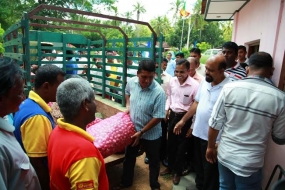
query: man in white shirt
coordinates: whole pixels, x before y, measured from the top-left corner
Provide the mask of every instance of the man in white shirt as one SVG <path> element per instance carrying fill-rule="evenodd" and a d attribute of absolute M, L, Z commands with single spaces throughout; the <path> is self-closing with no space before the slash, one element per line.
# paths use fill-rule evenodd
<path fill-rule="evenodd" d="M 220 189 L 244 189 L 257 190 L 261 189 L 262 173 L 262 169 L 264 162 L 264 157 L 267 145 L 267 141 L 270 135 L 275 143 L 281 145 L 285 145 L 285 96 L 284 92 L 276 88 L 268 79 L 273 73 L 273 60 L 270 54 L 263 52 L 257 52 L 249 57 L 249 65 L 247 68 L 247 76 L 245 79 L 228 84 L 224 86 L 214 107 L 209 123 L 208 145 L 206 157 L 210 163 L 217 163 L 217 157 L 219 166 L 220 180 Z M 221 129 L 223 129 L 220 140 L 218 151 L 215 146 L 216 139 Z"/>

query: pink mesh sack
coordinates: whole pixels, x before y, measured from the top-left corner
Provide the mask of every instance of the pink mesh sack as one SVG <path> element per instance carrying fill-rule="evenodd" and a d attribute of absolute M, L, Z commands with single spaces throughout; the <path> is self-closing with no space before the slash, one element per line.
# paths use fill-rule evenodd
<path fill-rule="evenodd" d="M 132 122 L 129 115 L 123 112 L 120 112 L 115 115 L 111 117 L 102 120 L 100 119 L 96 119 L 91 123 L 87 125 L 86 130 L 91 136 L 95 137 L 94 145 L 96 146 L 101 153 L 104 158 L 105 158 L 115 153 L 122 151 L 125 147 L 133 142 L 131 138 L 131 136 L 135 134 L 136 131 Z"/>

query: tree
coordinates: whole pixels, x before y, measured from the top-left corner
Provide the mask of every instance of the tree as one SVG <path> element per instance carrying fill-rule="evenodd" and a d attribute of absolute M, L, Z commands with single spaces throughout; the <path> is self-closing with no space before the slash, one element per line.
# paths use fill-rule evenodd
<path fill-rule="evenodd" d="M 193 44 L 200 42 L 205 42 L 209 43 L 212 47 L 217 47 L 221 46 L 224 41 L 223 40 L 223 33 L 219 26 L 218 22 L 213 21 L 211 22 L 206 22 L 203 29 L 202 30 L 198 28 L 197 29 L 193 27 L 191 31 L 190 38 L 190 43 Z M 169 38 L 166 38 L 170 41 L 167 41 L 170 46 L 180 47 L 180 40 L 182 29 L 182 19 L 181 19 L 175 24 L 174 29 L 174 31 Z M 187 39 L 187 35 L 183 35 L 182 44 L 183 47 L 186 43 Z M 188 29 L 187 27 L 184 27 L 183 33 L 186 34 Z"/>
<path fill-rule="evenodd" d="M 157 18 L 151 20 L 150 23 L 150 24 L 158 36 L 161 32 L 164 35 L 168 34 L 171 28 L 170 23 L 167 17 L 165 16 L 163 17 L 160 16 L 156 17 Z"/>
<path fill-rule="evenodd" d="M 220 22 L 220 25 L 222 29 L 223 33 L 223 38 L 225 42 L 227 41 L 231 41 L 233 28 L 233 22 L 231 21 L 223 21 L 225 22 Z"/>
<path fill-rule="evenodd" d="M 134 32 L 137 36 L 142 37 L 151 37 L 151 32 L 147 26 L 141 25 L 137 25 L 137 26 Z"/>
<path fill-rule="evenodd" d="M 175 0 L 175 1 L 170 3 L 171 9 L 170 7 L 170 11 L 173 11 L 174 9 L 173 21 L 172 19 L 172 24 L 175 24 L 176 23 L 177 15 L 178 12 L 182 7 L 184 3 L 184 0 Z"/>
<path fill-rule="evenodd" d="M 211 48 L 211 45 L 209 43 L 205 42 L 200 42 L 202 43 L 197 43 L 197 47 L 202 51 L 200 52 L 204 52 L 206 50 Z"/>
<path fill-rule="evenodd" d="M 141 13 L 145 13 L 146 11 L 144 7 L 143 8 L 143 4 L 142 6 L 139 2 L 135 2 L 137 3 L 134 5 L 133 4 L 134 10 L 137 14 L 137 21 L 139 21 L 140 15 Z"/>
<path fill-rule="evenodd" d="M 124 18 L 128 19 L 132 19 L 133 13 L 130 11 L 128 11 L 123 14 L 122 15 Z M 127 21 L 126 25 L 130 24 L 128 22 Z"/>
<path fill-rule="evenodd" d="M 111 7 L 118 0 L 99 0 L 101 1 L 95 0 L 15 0 L 5 1 L 1 0 L 0 3 L 0 22 L 4 30 L 8 29 L 12 25 L 16 23 L 23 16 L 23 12 L 29 12 L 40 4 L 45 4 L 74 9 L 88 11 L 92 11 L 93 7 L 99 6 L 105 8 Z M 73 14 L 68 14 L 56 11 L 44 10 L 38 14 L 44 16 L 50 16 L 60 18 L 71 18 Z M 47 22 L 36 20 L 32 22 L 43 23 L 47 23 Z M 34 28 L 33 29 L 49 30 L 53 31 L 51 29 L 39 28 Z M 78 15 L 76 18 L 78 19 Z"/>
<path fill-rule="evenodd" d="M 123 17 L 128 19 L 132 19 L 133 13 L 130 11 L 128 11 L 123 14 L 122 15 Z"/>

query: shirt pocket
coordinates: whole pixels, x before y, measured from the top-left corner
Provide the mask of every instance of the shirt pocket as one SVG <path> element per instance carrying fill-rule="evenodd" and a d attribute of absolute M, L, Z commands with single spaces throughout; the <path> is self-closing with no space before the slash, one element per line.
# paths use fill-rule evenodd
<path fill-rule="evenodd" d="M 189 105 L 191 102 L 191 96 L 189 95 L 183 95 L 182 93 L 181 99 L 181 103 L 185 105 Z"/>

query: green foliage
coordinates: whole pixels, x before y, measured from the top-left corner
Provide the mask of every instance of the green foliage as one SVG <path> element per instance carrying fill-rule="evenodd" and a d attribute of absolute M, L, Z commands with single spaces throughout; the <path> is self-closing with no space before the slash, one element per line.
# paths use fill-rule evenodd
<path fill-rule="evenodd" d="M 151 37 L 151 32 L 147 26 L 141 25 L 137 25 L 135 30 L 134 32 L 136 37 Z"/>
<path fill-rule="evenodd" d="M 220 22 L 220 26 L 222 29 L 223 35 L 223 39 L 226 43 L 226 41 L 231 41 L 233 28 L 233 22 L 231 21 L 223 21 L 225 22 Z"/>
<path fill-rule="evenodd" d="M 171 29 L 170 22 L 166 16 L 163 17 L 159 16 L 154 19 L 150 20 L 150 24 L 158 36 L 161 32 L 165 37 L 166 33 L 167 35 Z"/>
<path fill-rule="evenodd" d="M 2 37 L 4 33 L 4 31 L 1 27 L 1 23 L 0 26 L 0 55 L 4 53 L 4 48 L 2 44 L 3 40 Z"/>
<path fill-rule="evenodd" d="M 28 12 L 37 6 L 41 3 L 87 11 L 119 16 L 120 11 L 114 4 L 120 0 L 36 0 L 10 0 L 8 4 L 7 1 L 0 1 L 0 22 L 5 31 L 10 26 L 20 20 L 24 11 Z M 202 0 L 196 0 L 193 11 L 188 19 L 186 19 L 184 23 L 182 43 L 182 47 L 186 47 L 188 30 L 190 25 L 190 37 L 189 44 L 191 48 L 197 42 L 202 51 L 208 48 L 220 47 L 222 43 L 231 39 L 232 27 L 232 22 L 205 22 L 201 13 L 201 4 Z M 174 47 L 180 47 L 180 43 L 182 32 L 182 27 L 183 21 L 181 17 L 177 18 L 177 15 L 185 0 L 172 0 L 171 7 L 174 12 L 172 23 L 166 16 L 159 16 L 151 20 L 150 24 L 158 35 L 162 32 L 168 45 Z M 57 11 L 44 10 L 39 13 L 39 15 L 61 18 L 85 22 L 111 25 L 120 27 L 126 33 L 129 38 L 138 37 L 150 37 L 152 32 L 145 26 L 132 24 L 125 22 L 106 20 L 101 20 L 83 16 L 78 14 L 73 14 L 61 13 Z M 114 39 L 121 38 L 124 36 L 116 29 L 105 28 L 83 25 L 73 24 L 72 27 L 88 29 L 99 30 L 108 39 Z M 33 27 L 32 30 L 41 30 L 79 34 L 83 35 L 87 38 L 93 41 L 103 39 L 98 33 L 94 32 L 72 30 L 68 30 L 45 28 L 39 28 Z M 138 21 L 140 16 L 140 15 L 147 12 L 142 3 L 135 1 L 129 11 L 122 14 L 121 16 L 132 20 L 135 16 Z M 51 24 L 65 26 L 70 26 L 72 25 L 62 22 L 49 22 L 48 24 Z M 45 21 L 36 20 L 35 22 L 47 24 L 48 23 Z"/>
<path fill-rule="evenodd" d="M 183 47 L 181 51 L 184 53 L 184 57 L 185 59 L 189 57 L 190 55 L 190 50 L 189 49 L 184 47 L 184 49 Z"/>
<path fill-rule="evenodd" d="M 209 43 L 205 42 L 200 42 L 202 43 L 197 43 L 197 47 L 201 50 L 201 52 L 207 51 L 206 50 L 211 48 L 211 45 Z"/>
<path fill-rule="evenodd" d="M 190 33 L 190 44 L 205 42 L 209 43 L 212 47 L 217 47 L 221 46 L 223 42 L 222 31 L 219 27 L 219 23 L 217 22 L 206 22 L 203 29 L 196 29 L 193 27 Z M 175 29 L 173 33 L 169 38 L 168 44 L 171 46 L 180 47 L 180 40 L 182 33 L 182 24 L 183 20 L 181 18 L 174 27 Z M 187 40 L 188 26 L 188 22 L 187 24 L 185 20 L 185 25 L 183 30 L 182 47 L 186 44 Z"/>

